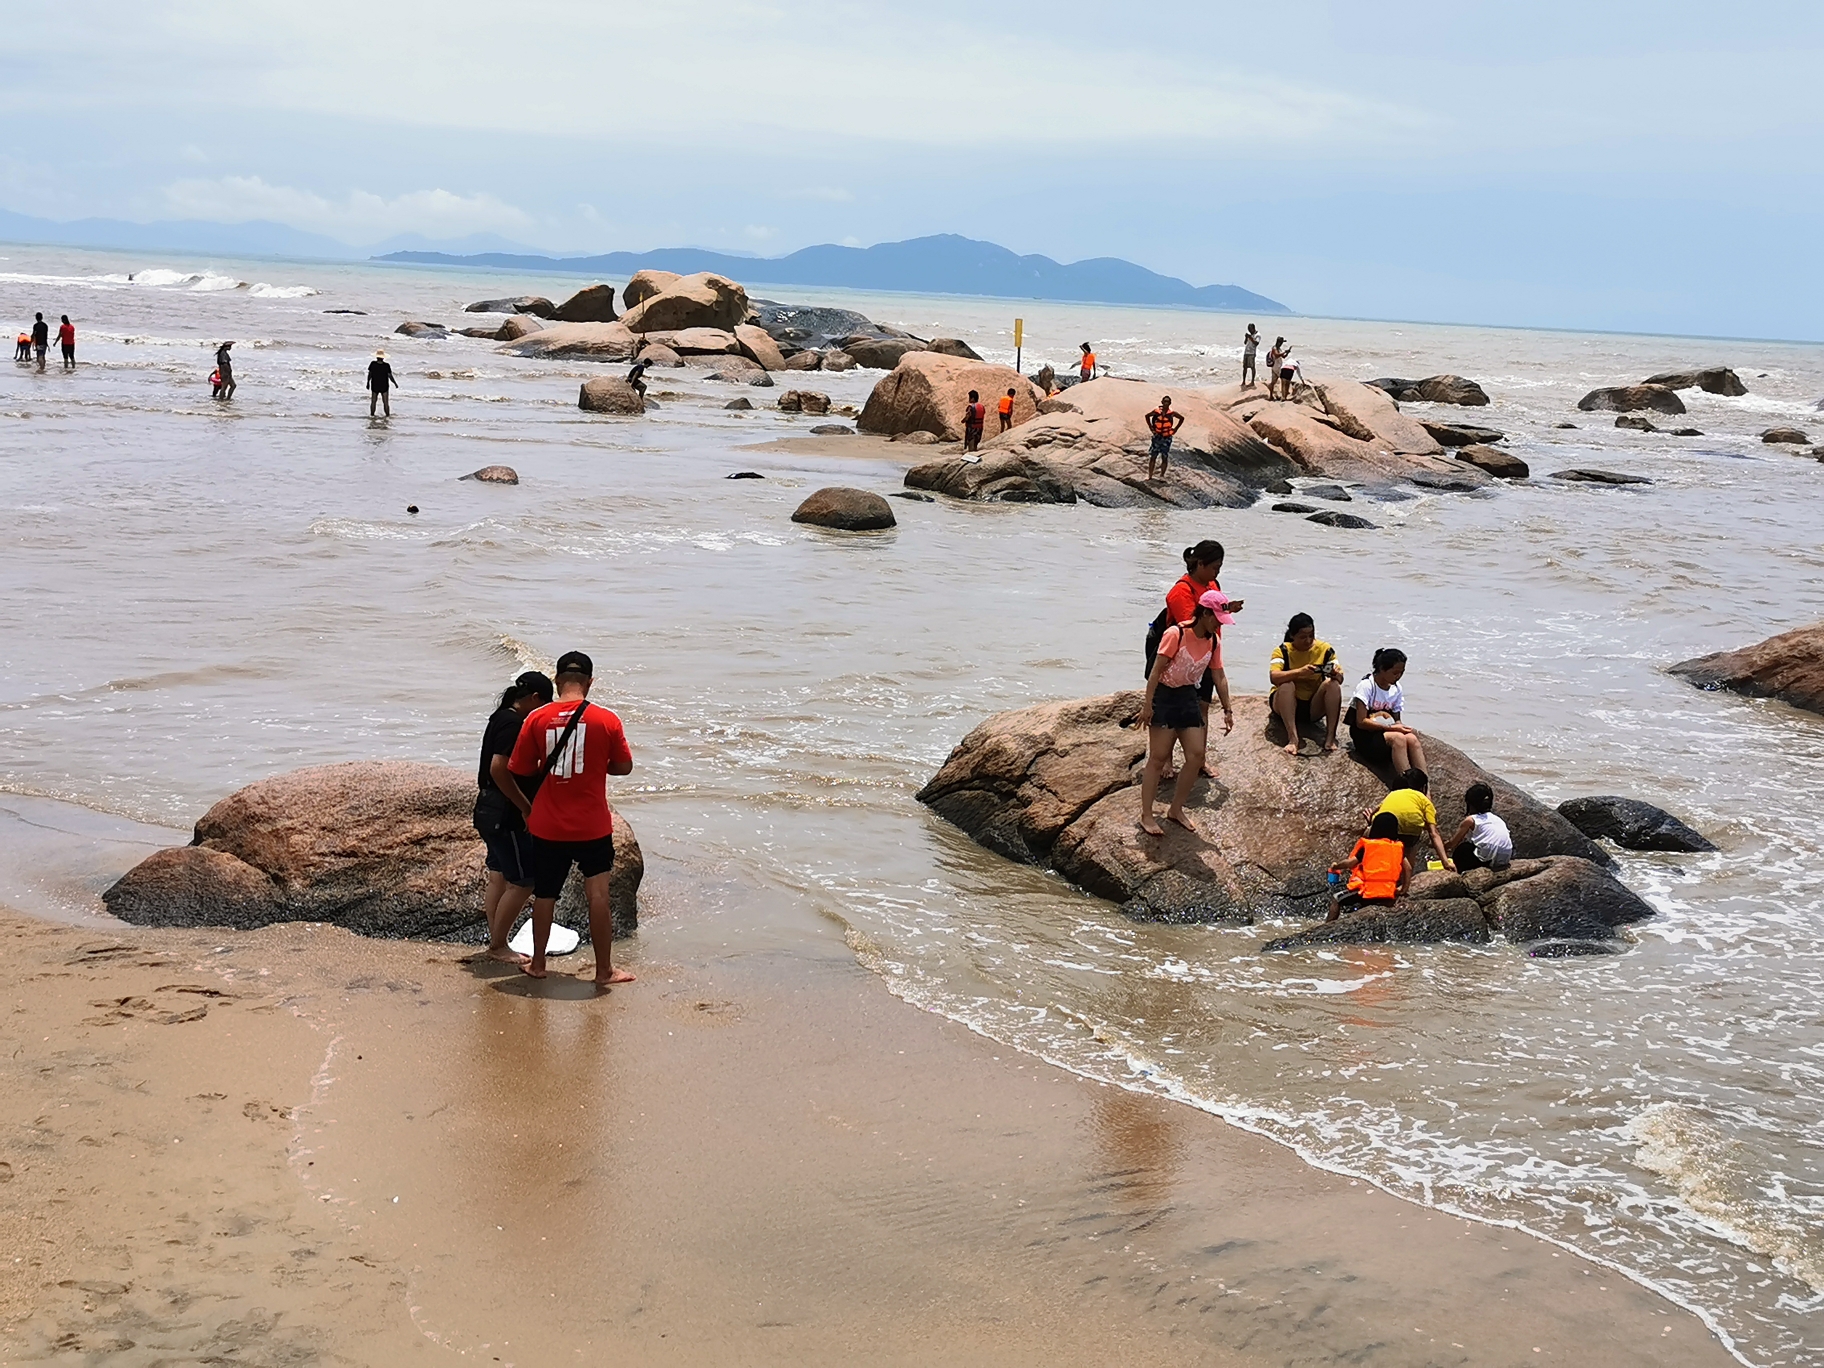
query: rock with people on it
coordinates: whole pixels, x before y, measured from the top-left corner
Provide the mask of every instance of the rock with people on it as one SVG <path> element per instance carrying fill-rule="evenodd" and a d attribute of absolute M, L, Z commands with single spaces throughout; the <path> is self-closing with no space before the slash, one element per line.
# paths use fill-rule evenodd
<path fill-rule="evenodd" d="M 1649 411 L 1675 415 L 1684 414 L 1687 410 L 1679 395 L 1673 390 L 1663 385 L 1641 384 L 1626 386 L 1604 387 L 1590 391 L 1577 404 L 1578 409 L 1585 412 L 1605 410 L 1619 412 Z"/>
<path fill-rule="evenodd" d="M 395 334 L 413 338 L 433 340 L 442 340 L 448 337 L 449 329 L 444 324 L 422 321 L 410 321 L 399 324 L 394 330 Z"/>
<path fill-rule="evenodd" d="M 1096 698 L 1044 703 L 993 715 L 968 734 L 917 798 L 987 848 L 1016 861 L 1046 867 L 1139 920 L 1240 923 L 1324 915 L 1329 905 L 1328 869 L 1344 861 L 1396 779 L 1388 768 L 1367 765 L 1347 749 L 1295 759 L 1269 733 L 1266 697 L 1234 696 L 1235 730 L 1211 747 L 1219 778 L 1196 777 L 1184 811 L 1191 830 L 1167 821 L 1160 837 L 1141 831 L 1138 786 L 1149 736 L 1135 724 L 1143 695 L 1126 691 Z M 1455 832 L 1472 785 L 1487 784 L 1512 840 L 1512 864 L 1505 870 L 1474 869 L 1445 878 L 1421 873 L 1407 896 L 1413 900 L 1473 900 L 1510 940 L 1611 938 L 1614 926 L 1653 914 L 1609 872 L 1614 859 L 1562 816 L 1432 736 L 1422 741 L 1439 830 Z M 1335 938 L 1384 939 L 1364 913 L 1342 918 Z M 1463 908 L 1439 919 L 1446 925 L 1463 924 Z M 1410 939 L 1460 939 L 1412 932 Z"/>
<path fill-rule="evenodd" d="M 610 284 L 597 283 L 583 288 L 573 294 L 555 309 L 554 317 L 559 321 L 583 323 L 592 322 L 615 322 L 618 316 L 614 304 L 615 290 Z"/>
<path fill-rule="evenodd" d="M 497 348 L 499 352 L 537 359 L 570 359 L 611 362 L 631 359 L 640 340 L 621 322 L 608 323 L 555 323 Z"/>
<path fill-rule="evenodd" d="M 110 913 L 134 925 L 165 927 L 217 926 L 245 930 L 287 921 L 325 922 L 368 936 L 473 943 L 487 938 L 482 912 L 484 847 L 472 824 L 477 792 L 475 770 L 410 761 L 379 761 L 314 766 L 258 781 L 217 802 L 197 823 L 191 845 L 160 850 L 139 863 L 101 896 Z M 610 889 L 616 937 L 635 930 L 643 859 L 631 825 L 617 813 Z M 587 927 L 579 891 L 568 886 L 559 905 L 560 920 Z"/>
<path fill-rule="evenodd" d="M 1725 690 L 1757 698 L 1772 698 L 1815 713 L 1824 714 L 1824 622 L 1784 632 L 1751 646 L 1690 659 L 1671 666 L 1669 672 L 1707 690 Z"/>
<path fill-rule="evenodd" d="M 1649 377 L 1642 383 L 1677 390 L 1696 388 L 1708 393 L 1729 397 L 1742 397 L 1749 391 L 1732 368 L 1721 366 L 1690 370 L 1666 372 Z"/>
<path fill-rule="evenodd" d="M 791 521 L 841 531 L 875 531 L 895 527 L 896 520 L 891 507 L 882 496 L 866 491 L 844 487 L 829 487 L 817 491 L 803 501 L 792 515 Z"/>
<path fill-rule="evenodd" d="M 492 334 L 493 339 L 501 341 L 516 341 L 533 333 L 544 330 L 548 325 L 544 319 L 530 314 L 516 314 L 506 318 L 503 322 Z"/>
<path fill-rule="evenodd" d="M 646 404 L 642 395 L 625 378 L 604 376 L 586 380 L 580 387 L 578 407 L 584 411 L 627 416 L 643 415 L 646 411 Z"/>
<path fill-rule="evenodd" d="M 505 465 L 489 465 L 464 475 L 459 479 L 497 484 L 516 485 L 520 482 L 516 469 Z"/>
<path fill-rule="evenodd" d="M 1510 452 L 1484 444 L 1471 444 L 1458 447 L 1454 453 L 1454 459 L 1472 466 L 1489 475 L 1502 479 L 1520 480 L 1530 478 L 1530 468 L 1526 462 Z"/>
<path fill-rule="evenodd" d="M 802 413 L 819 416 L 827 414 L 830 410 L 830 400 L 828 395 L 817 391 L 807 391 L 792 389 L 782 394 L 777 401 L 777 407 L 781 412 Z"/>
<path fill-rule="evenodd" d="M 1646 477 L 1596 468 L 1570 468 L 1551 473 L 1551 478 L 1569 482 L 1598 484 L 1616 486 L 1649 485 L 1654 482 Z"/>
<path fill-rule="evenodd" d="M 495 313 L 513 315 L 520 314 L 549 319 L 555 318 L 555 307 L 550 299 L 540 296 L 517 296 L 506 298 L 485 300 L 467 305 L 464 311 L 471 313 Z"/>
<path fill-rule="evenodd" d="M 635 333 L 659 332 L 701 327 L 729 330 L 748 321 L 750 306 L 744 286 L 711 271 L 676 278 L 623 313 L 621 322 Z"/>
<path fill-rule="evenodd" d="M 1710 840 L 1664 810 L 1646 802 L 1612 795 L 1572 798 L 1558 805 L 1557 811 L 1591 839 L 1609 839 L 1625 849 L 1666 851 L 1686 853 L 1710 852 L 1717 848 Z"/>
<path fill-rule="evenodd" d="M 979 361 L 983 359 L 970 345 L 961 339 L 951 338 L 934 338 L 927 344 L 928 350 L 941 354 L 958 357 L 968 360 Z"/>
<path fill-rule="evenodd" d="M 860 432 L 888 436 L 922 430 L 935 432 L 947 440 L 962 441 L 969 392 L 973 390 L 987 406 L 991 429 L 996 401 L 1010 390 L 1015 394 L 1012 417 L 1015 428 L 1033 419 L 1041 394 L 1013 368 L 925 351 L 904 353 L 891 372 L 875 384 L 856 422 Z"/>
<path fill-rule="evenodd" d="M 1431 437 L 1445 447 L 1463 447 L 1473 445 L 1487 445 L 1505 440 L 1505 434 L 1497 430 L 1477 425 L 1457 422 L 1443 422 L 1430 419 L 1421 419 L 1420 424 Z"/>
<path fill-rule="evenodd" d="M 1760 435 L 1761 441 L 1766 444 L 1808 445 L 1811 440 L 1804 431 L 1790 426 L 1776 426 L 1765 430 Z"/>
<path fill-rule="evenodd" d="M 1440 374 L 1418 380 L 1391 378 L 1379 378 L 1366 383 L 1371 386 L 1383 390 L 1398 402 L 1424 402 L 1452 404 L 1462 406 L 1487 406 L 1490 398 L 1478 383 L 1452 374 Z"/>

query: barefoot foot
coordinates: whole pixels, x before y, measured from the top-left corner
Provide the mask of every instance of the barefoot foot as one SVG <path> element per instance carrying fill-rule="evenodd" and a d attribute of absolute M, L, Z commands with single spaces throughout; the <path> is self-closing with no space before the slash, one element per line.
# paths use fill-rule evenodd
<path fill-rule="evenodd" d="M 611 969 L 605 978 L 598 973 L 593 980 L 598 988 L 606 988 L 612 985 L 636 982 L 636 976 L 630 972 L 619 969 Z"/>
<path fill-rule="evenodd" d="M 521 971 L 532 978 L 542 979 L 548 976 L 545 964 L 541 960 L 529 959 L 520 965 Z"/>
<path fill-rule="evenodd" d="M 1145 834 L 1161 838 L 1165 833 L 1163 828 L 1156 819 L 1149 817 L 1140 819 L 1140 828 Z"/>
<path fill-rule="evenodd" d="M 512 950 L 508 946 L 497 947 L 491 947 L 486 950 L 482 958 L 492 961 L 512 965 L 523 965 L 527 962 L 528 957 Z"/>
<path fill-rule="evenodd" d="M 1293 757 L 1297 757 L 1299 753 L 1299 744 L 1297 740 L 1293 740 L 1287 744 L 1282 748 L 1286 754 Z"/>
<path fill-rule="evenodd" d="M 1165 819 L 1179 825 L 1188 831 L 1195 833 L 1197 829 L 1194 825 L 1182 811 L 1168 811 Z"/>

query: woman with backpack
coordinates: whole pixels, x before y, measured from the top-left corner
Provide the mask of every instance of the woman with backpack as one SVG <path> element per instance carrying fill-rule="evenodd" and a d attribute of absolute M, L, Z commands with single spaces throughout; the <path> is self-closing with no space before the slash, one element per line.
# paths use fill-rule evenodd
<path fill-rule="evenodd" d="M 489 931 L 488 958 L 505 963 L 522 964 L 526 958 L 508 949 L 508 934 L 534 892 L 532 840 L 526 828 L 525 813 L 514 799 L 524 800 L 517 782 L 510 791 L 502 789 L 498 777 L 506 769 L 526 716 L 554 698 L 554 682 L 540 671 L 526 671 L 505 689 L 488 723 L 481 748 L 478 772 L 478 792 L 473 821 L 487 848 L 484 909 Z"/>
<path fill-rule="evenodd" d="M 1149 626 L 1145 644 L 1145 674 L 1150 677 L 1159 641 L 1170 626 L 1187 624 L 1194 618 L 1200 597 L 1211 589 L 1220 589 L 1219 577 L 1226 554 L 1221 542 L 1206 539 L 1184 550 L 1185 574 L 1168 590 L 1165 607 Z M 1214 686 L 1213 678 L 1207 676 L 1197 685 L 1197 694 L 1206 727 Z M 1241 599 L 1228 600 L 1222 621 L 1228 621 L 1245 606 Z M 1176 777 L 1168 756 L 1167 770 L 1160 777 L 1167 783 Z M 1205 770 L 1213 778 L 1214 770 Z"/>

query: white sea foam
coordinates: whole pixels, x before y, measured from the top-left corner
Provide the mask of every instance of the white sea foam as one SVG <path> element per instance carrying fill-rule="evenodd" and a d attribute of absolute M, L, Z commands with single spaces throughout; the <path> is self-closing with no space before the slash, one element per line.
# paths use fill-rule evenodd
<path fill-rule="evenodd" d="M 248 292 L 251 297 L 275 299 L 295 299 L 314 296 L 320 293 L 317 289 L 306 285 L 277 285 L 261 282 L 250 286 Z"/>

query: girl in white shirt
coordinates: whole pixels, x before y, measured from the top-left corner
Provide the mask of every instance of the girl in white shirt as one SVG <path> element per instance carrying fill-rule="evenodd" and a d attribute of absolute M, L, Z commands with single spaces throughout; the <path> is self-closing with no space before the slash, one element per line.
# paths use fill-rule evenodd
<path fill-rule="evenodd" d="M 1491 786 L 1483 781 L 1471 785 L 1465 796 L 1466 815 L 1449 843 L 1453 862 L 1459 872 L 1481 867 L 1503 869 L 1513 861 L 1512 837 L 1504 820 L 1492 813 L 1493 795 Z"/>
<path fill-rule="evenodd" d="M 1374 653 L 1371 672 L 1358 683 L 1346 714 L 1355 754 L 1370 765 L 1390 765 L 1396 775 L 1411 769 L 1428 770 L 1418 732 L 1402 722 L 1404 700 L 1400 682 L 1406 668 L 1407 656 L 1397 648 L 1384 648 Z"/>

